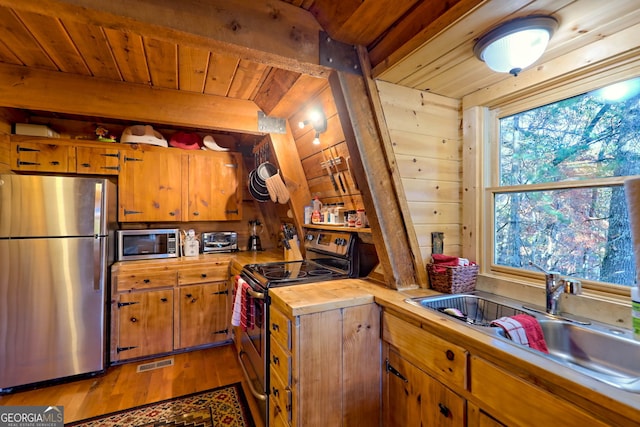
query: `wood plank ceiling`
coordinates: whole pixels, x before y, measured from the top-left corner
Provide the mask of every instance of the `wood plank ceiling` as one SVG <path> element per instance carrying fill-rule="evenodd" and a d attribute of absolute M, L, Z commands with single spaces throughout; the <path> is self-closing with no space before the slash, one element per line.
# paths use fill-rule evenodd
<path fill-rule="evenodd" d="M 0 0 L 0 63 L 10 64 L 132 84 L 254 101 L 266 113 L 272 110 L 282 96 L 301 75 L 297 70 L 275 67 L 232 52 L 202 48 L 190 43 L 181 43 L 151 34 L 143 33 L 105 21 L 104 25 L 95 25 L 89 17 L 77 19 L 77 14 L 59 12 L 62 8 L 56 4 L 75 2 Z M 417 0 L 336 1 L 328 0 L 282 0 L 272 7 L 272 14 L 284 13 L 276 9 L 298 7 L 306 13 L 311 13 L 331 37 L 344 43 L 370 46 L 372 57 L 383 59 L 428 22 L 425 18 L 433 20 L 457 3 L 477 4 L 481 0 L 437 2 Z M 251 24 L 235 18 L 234 25 L 241 27 Z M 167 2 L 155 2 L 159 5 Z"/>
<path fill-rule="evenodd" d="M 561 24 L 543 60 L 548 61 L 640 23 L 640 11 L 635 0 L 616 0 L 616 8 L 595 0 L 295 0 L 265 0 L 254 3 L 237 0 L 183 1 L 149 0 L 132 3 L 121 0 L 102 2 L 90 0 L 0 0 L 0 63 L 137 85 L 252 101 L 267 114 L 275 108 L 281 98 L 303 74 L 326 78 L 328 71 L 318 64 L 317 53 L 295 47 L 317 45 L 317 39 L 306 44 L 304 39 L 324 31 L 336 41 L 367 47 L 374 77 L 457 99 L 512 77 L 493 73 L 471 54 L 477 37 L 501 22 L 514 17 L 543 12 L 555 14 Z M 292 46 L 272 45 L 282 39 L 270 38 L 267 31 L 255 31 L 269 21 L 275 21 L 300 43 Z M 228 37 L 225 32 L 244 37 L 239 43 L 208 43 L 216 37 Z M 169 31 L 153 31 L 154 19 L 173 25 Z M 252 45 L 265 51 L 263 58 L 250 53 Z M 156 16 L 144 25 L 135 25 L 152 13 Z M 258 20 L 263 11 L 266 17 Z"/>

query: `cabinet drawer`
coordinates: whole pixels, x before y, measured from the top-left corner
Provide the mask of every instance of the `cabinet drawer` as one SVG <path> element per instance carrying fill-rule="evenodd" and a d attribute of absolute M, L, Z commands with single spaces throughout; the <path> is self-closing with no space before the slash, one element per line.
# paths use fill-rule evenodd
<path fill-rule="evenodd" d="M 283 348 L 289 351 L 291 350 L 291 321 L 281 312 L 271 305 L 270 312 L 270 320 L 269 325 L 271 336 L 282 345 Z"/>
<path fill-rule="evenodd" d="M 608 425 L 591 416 L 576 406 L 519 378 L 480 358 L 473 356 L 471 360 L 471 387 L 474 396 L 482 402 L 482 407 L 506 425 L 558 425 L 560 421 L 562 425 L 567 427 L 600 426 Z"/>
<path fill-rule="evenodd" d="M 467 366 L 468 352 L 464 349 L 428 332 L 417 326 L 385 312 L 383 316 L 383 329 L 382 334 L 383 340 L 397 348 L 402 354 L 407 359 L 436 378 L 453 388 L 458 387 L 464 390 L 467 386 Z"/>
<path fill-rule="evenodd" d="M 292 390 L 284 384 L 282 380 L 273 370 L 270 379 L 271 384 L 269 404 L 270 406 L 269 426 L 290 426 L 292 423 Z"/>
<path fill-rule="evenodd" d="M 188 270 L 180 270 L 178 273 L 178 285 L 184 285 L 198 283 L 218 281 L 225 281 L 228 277 L 228 264 L 221 264 L 205 265 L 191 268 Z"/>
<path fill-rule="evenodd" d="M 177 277 L 175 272 L 167 271 L 169 272 L 164 272 L 146 273 L 142 272 L 128 275 L 120 275 L 116 276 L 116 289 L 118 292 L 130 290 L 166 287 L 171 287 L 175 286 Z"/>
<path fill-rule="evenodd" d="M 271 342 L 270 361 L 271 372 L 276 372 L 283 381 L 286 386 L 291 386 L 291 356 L 289 352 L 283 349 L 281 345 L 272 336 Z"/>

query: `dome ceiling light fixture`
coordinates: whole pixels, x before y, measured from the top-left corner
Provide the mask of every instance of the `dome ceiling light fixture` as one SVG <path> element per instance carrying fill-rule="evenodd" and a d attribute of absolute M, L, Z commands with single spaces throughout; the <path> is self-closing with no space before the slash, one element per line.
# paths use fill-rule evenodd
<path fill-rule="evenodd" d="M 550 39 L 558 26 L 558 21 L 553 17 L 546 15 L 532 15 L 511 20 L 500 25 L 479 38 L 474 47 L 474 54 L 490 68 L 496 72 L 509 73 L 516 76 L 525 68 L 531 65 L 541 57 L 545 50 Z"/>

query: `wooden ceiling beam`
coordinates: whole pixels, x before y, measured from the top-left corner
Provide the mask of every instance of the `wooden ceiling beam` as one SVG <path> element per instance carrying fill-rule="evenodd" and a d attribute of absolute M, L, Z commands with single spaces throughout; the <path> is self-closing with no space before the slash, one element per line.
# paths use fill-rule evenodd
<path fill-rule="evenodd" d="M 197 48 L 204 48 L 216 53 L 234 54 L 243 59 L 318 77 L 327 77 L 331 69 L 319 65 L 319 33 L 322 29 L 310 12 L 285 2 L 274 2 L 266 0 L 210 0 L 206 1 L 192 0 L 141 0 L 133 2 L 129 0 L 20 0 L 0 0 L 0 6 L 59 18 L 63 21 L 70 21 L 138 34 L 142 36 Z"/>
<path fill-rule="evenodd" d="M 5 64 L 0 64 L 0 105 L 8 107 L 90 116 L 181 126 L 258 134 L 258 113 L 261 109 L 252 101 L 175 90 L 151 88 L 145 85 L 126 83 L 49 71 L 30 69 L 25 67 Z"/>

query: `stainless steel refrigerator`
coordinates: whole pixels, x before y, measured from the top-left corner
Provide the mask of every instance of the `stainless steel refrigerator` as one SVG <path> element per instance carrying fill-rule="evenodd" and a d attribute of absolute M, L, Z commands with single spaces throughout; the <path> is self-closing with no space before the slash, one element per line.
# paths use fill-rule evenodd
<path fill-rule="evenodd" d="M 10 391 L 14 387 L 104 370 L 106 366 L 107 327 L 106 316 L 108 269 L 113 259 L 113 227 L 116 223 L 116 187 L 105 179 L 14 175 L 0 175 L 0 391 Z"/>

